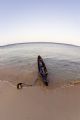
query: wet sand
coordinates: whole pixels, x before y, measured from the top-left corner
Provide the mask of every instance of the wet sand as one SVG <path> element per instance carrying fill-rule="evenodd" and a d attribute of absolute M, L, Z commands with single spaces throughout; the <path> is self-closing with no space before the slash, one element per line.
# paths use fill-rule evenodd
<path fill-rule="evenodd" d="M 17 90 L 11 83 L 7 82 L 0 82 L 0 120 L 80 120 L 80 85 L 77 85 L 64 88 L 49 89 L 42 86 L 36 86 L 20 89 L 22 90 Z"/>

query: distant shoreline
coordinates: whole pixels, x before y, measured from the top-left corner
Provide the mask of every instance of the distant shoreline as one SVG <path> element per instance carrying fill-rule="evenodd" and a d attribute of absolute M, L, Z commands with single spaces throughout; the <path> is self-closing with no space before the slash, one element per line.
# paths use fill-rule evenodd
<path fill-rule="evenodd" d="M 8 44 L 0 46 L 0 48 L 5 47 L 13 46 L 18 45 L 24 44 L 22 45 L 27 44 L 49 44 L 62 45 L 71 46 L 76 47 L 80 47 L 80 46 L 71 44 L 64 43 L 60 43 L 50 42 L 24 42 L 20 43 L 16 43 Z"/>

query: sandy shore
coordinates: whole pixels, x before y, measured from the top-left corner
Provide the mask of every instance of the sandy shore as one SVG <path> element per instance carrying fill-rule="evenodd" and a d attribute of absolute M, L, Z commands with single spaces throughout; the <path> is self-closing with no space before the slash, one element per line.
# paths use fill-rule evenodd
<path fill-rule="evenodd" d="M 20 90 L 17 90 L 16 87 L 12 86 L 10 83 L 6 82 L 0 82 L 0 120 L 80 120 L 80 85 L 77 85 L 72 87 L 62 88 L 58 88 L 54 90 L 52 89 L 47 89 L 40 86 L 36 86 L 32 87 L 24 88 Z"/>

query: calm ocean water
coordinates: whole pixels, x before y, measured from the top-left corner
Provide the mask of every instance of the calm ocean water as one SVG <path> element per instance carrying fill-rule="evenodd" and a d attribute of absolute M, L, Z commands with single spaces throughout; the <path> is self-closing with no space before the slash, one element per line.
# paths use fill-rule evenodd
<path fill-rule="evenodd" d="M 19 44 L 11 45 L 0 47 L 0 80 L 3 81 L 8 81 L 15 85 L 19 82 L 23 82 L 31 84 L 32 83 L 36 80 L 38 76 L 37 61 L 37 56 L 40 55 L 41 55 L 44 60 L 45 63 L 47 67 L 48 71 L 49 75 L 48 73 L 49 84 L 50 86 L 61 85 L 72 84 L 70 83 L 80 82 L 80 47 L 69 45 L 61 44 L 43 43 L 30 43 L 28 44 L 24 43 L 26 44 Z"/>

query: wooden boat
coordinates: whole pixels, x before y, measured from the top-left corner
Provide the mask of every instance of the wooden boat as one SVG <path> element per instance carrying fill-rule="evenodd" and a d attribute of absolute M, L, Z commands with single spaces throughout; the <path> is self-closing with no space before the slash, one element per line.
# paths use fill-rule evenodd
<path fill-rule="evenodd" d="M 47 80 L 47 76 L 48 74 L 47 69 L 43 60 L 41 56 L 38 56 L 37 60 L 38 62 L 38 69 L 39 73 L 42 78 L 43 83 L 47 86 L 48 86 L 49 81 Z M 34 83 L 30 85 L 28 84 L 22 83 L 18 83 L 17 85 L 17 89 L 21 89 L 24 85 L 29 86 L 33 86 L 34 84 Z"/>
<path fill-rule="evenodd" d="M 39 73 L 42 78 L 43 83 L 47 86 L 48 86 L 49 81 L 47 79 L 48 72 L 45 64 L 41 56 L 39 55 L 37 59 L 38 65 L 38 69 Z"/>

